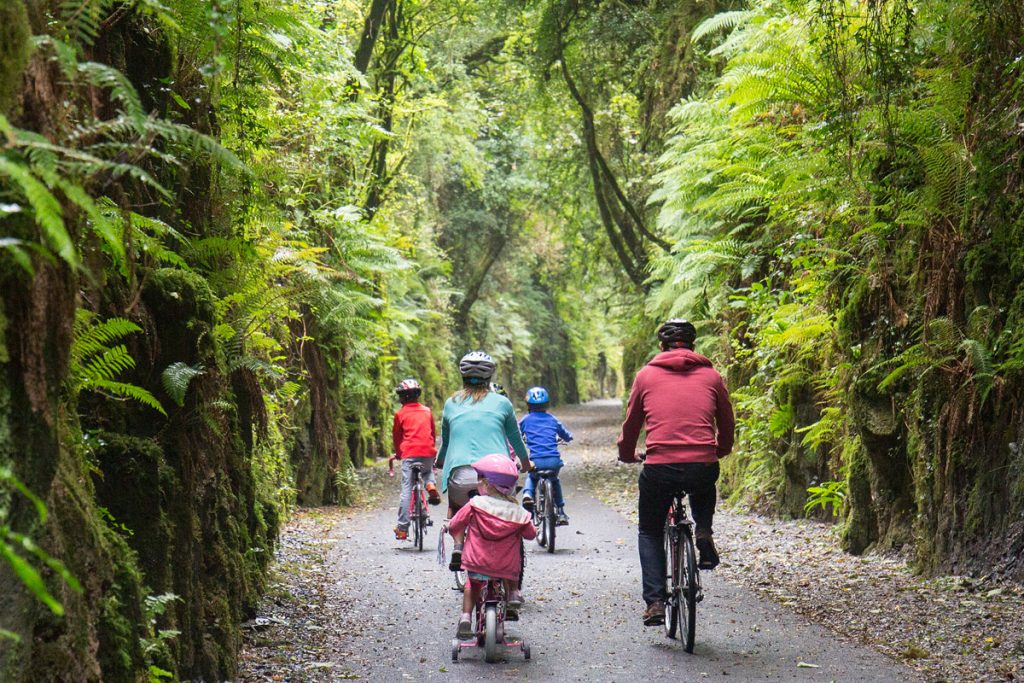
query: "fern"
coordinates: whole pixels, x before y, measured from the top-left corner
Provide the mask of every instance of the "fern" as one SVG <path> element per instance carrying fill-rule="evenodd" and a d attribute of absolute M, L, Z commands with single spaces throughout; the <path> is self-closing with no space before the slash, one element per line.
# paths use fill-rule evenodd
<path fill-rule="evenodd" d="M 694 28 L 691 39 L 694 43 L 698 42 L 707 36 L 735 29 L 754 15 L 750 10 L 739 10 L 719 13 L 703 21 Z"/>
<path fill-rule="evenodd" d="M 162 405 L 148 390 L 129 383 L 117 381 L 119 375 L 135 367 L 135 361 L 123 344 L 111 345 L 128 335 L 142 330 L 133 322 L 120 318 L 113 318 L 97 323 L 91 313 L 80 309 L 76 314 L 74 329 L 75 335 L 70 352 L 68 390 L 73 400 L 80 391 L 91 391 L 115 399 L 136 401 L 166 415 Z"/>
<path fill-rule="evenodd" d="M 189 385 L 194 378 L 205 373 L 202 365 L 192 366 L 180 361 L 168 366 L 161 374 L 161 379 L 164 389 L 179 407 L 183 406 L 186 393 Z"/>

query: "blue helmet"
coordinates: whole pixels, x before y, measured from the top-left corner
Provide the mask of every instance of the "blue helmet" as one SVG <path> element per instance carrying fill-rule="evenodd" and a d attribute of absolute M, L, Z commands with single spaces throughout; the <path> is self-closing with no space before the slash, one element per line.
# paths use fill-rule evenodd
<path fill-rule="evenodd" d="M 548 403 L 549 401 L 549 394 L 545 388 L 537 386 L 528 390 L 526 394 L 526 402 L 532 405 Z"/>

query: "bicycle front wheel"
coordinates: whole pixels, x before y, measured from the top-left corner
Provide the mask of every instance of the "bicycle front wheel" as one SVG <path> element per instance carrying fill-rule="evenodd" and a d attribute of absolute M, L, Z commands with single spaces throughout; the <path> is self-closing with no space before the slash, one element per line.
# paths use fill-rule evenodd
<path fill-rule="evenodd" d="M 545 480 L 543 485 L 545 489 L 545 506 L 544 517 L 547 530 L 547 549 L 548 553 L 555 553 L 555 542 L 557 517 L 553 494 L 553 487 L 550 480 Z"/>
<path fill-rule="evenodd" d="M 679 627 L 680 606 L 679 595 L 680 575 L 677 548 L 678 544 L 676 540 L 674 527 L 670 522 L 666 521 L 664 533 L 664 541 L 666 564 L 666 586 L 667 592 L 665 622 L 665 629 L 667 638 L 675 638 Z"/>
<path fill-rule="evenodd" d="M 682 612 L 680 622 L 681 629 L 680 636 L 686 652 L 692 653 L 694 648 L 696 617 L 696 608 L 698 585 L 694 542 L 691 534 L 684 533 L 678 544 L 678 561 L 681 583 L 678 593 L 678 603 Z"/>

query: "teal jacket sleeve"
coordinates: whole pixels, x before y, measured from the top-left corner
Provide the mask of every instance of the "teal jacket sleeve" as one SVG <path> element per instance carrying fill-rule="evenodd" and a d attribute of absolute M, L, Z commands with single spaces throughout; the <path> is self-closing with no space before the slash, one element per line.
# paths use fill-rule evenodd
<path fill-rule="evenodd" d="M 435 467 L 439 468 L 443 468 L 446 459 L 450 435 L 450 431 L 448 411 L 446 410 L 442 412 L 441 431 L 441 446 L 435 461 Z"/>
<path fill-rule="evenodd" d="M 510 402 L 506 402 L 506 409 L 504 423 L 504 428 L 507 439 L 522 464 L 523 471 L 527 471 L 529 467 L 529 458 L 527 449 L 520 432 L 518 423 L 517 423 L 514 409 Z"/>

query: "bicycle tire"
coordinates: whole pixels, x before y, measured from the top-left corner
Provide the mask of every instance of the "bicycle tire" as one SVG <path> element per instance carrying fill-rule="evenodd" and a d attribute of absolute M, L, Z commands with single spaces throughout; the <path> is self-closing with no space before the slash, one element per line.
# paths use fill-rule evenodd
<path fill-rule="evenodd" d="M 414 498 L 414 519 L 413 521 L 415 534 L 414 537 L 414 545 L 418 551 L 422 551 L 423 547 L 424 531 L 424 517 L 422 487 L 419 481 L 413 490 Z"/>
<path fill-rule="evenodd" d="M 545 520 L 548 529 L 547 548 L 548 553 L 554 553 L 556 545 L 555 541 L 556 537 L 556 532 L 557 514 L 555 508 L 553 493 L 553 486 L 550 479 L 544 479 L 544 485 L 546 489 Z"/>
<path fill-rule="evenodd" d="M 497 606 L 493 604 L 488 604 L 485 609 L 484 640 L 484 645 L 485 661 L 492 663 L 498 661 L 498 629 Z"/>
<path fill-rule="evenodd" d="M 545 521 L 544 508 L 546 501 L 545 491 L 542 480 L 537 487 L 533 514 L 534 516 L 534 523 L 538 531 L 536 540 L 539 546 L 546 547 L 547 543 L 547 529 Z"/>
<path fill-rule="evenodd" d="M 680 570 L 681 584 L 678 599 L 682 613 L 680 621 L 680 638 L 687 653 L 692 653 L 694 648 L 696 619 L 697 575 L 694 541 L 688 530 L 683 533 L 678 546 L 678 559 Z"/>
<path fill-rule="evenodd" d="M 465 570 L 460 570 L 454 572 L 455 589 L 463 593 L 466 583 L 466 574 Z"/>
<path fill-rule="evenodd" d="M 673 524 L 668 520 L 666 520 L 664 535 L 664 540 L 666 563 L 666 574 L 667 590 L 665 622 L 665 629 L 667 638 L 675 638 L 678 632 L 680 611 L 679 600 L 679 579 L 680 575 L 677 550 L 676 531 Z"/>

